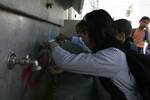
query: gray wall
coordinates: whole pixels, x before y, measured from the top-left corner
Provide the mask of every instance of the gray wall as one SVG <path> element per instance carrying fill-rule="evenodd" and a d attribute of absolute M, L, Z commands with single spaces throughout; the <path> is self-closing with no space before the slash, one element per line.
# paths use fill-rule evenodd
<path fill-rule="evenodd" d="M 71 75 L 67 75 L 63 76 L 60 75 L 60 87 L 57 87 L 55 91 L 52 91 L 56 86 L 55 85 L 55 77 L 57 77 L 57 75 L 53 76 L 49 74 L 48 70 L 39 72 L 33 72 L 33 76 L 32 79 L 38 79 L 39 83 L 37 86 L 33 86 L 33 88 L 28 88 L 27 92 L 26 90 L 25 98 L 23 99 L 20 98 L 23 91 L 23 82 L 21 78 L 22 72 L 27 66 L 20 65 L 16 65 L 14 69 L 10 70 L 7 67 L 7 62 L 8 54 L 12 51 L 16 53 L 17 57 L 21 58 L 28 54 L 30 54 L 33 60 L 34 58 L 35 60 L 36 55 L 38 55 L 38 46 L 41 42 L 46 41 L 48 41 L 48 38 L 49 34 L 58 33 L 60 29 L 60 26 L 62 26 L 64 22 L 63 19 L 63 14 L 64 10 L 60 2 L 54 2 L 54 0 L 52 0 L 53 4 L 52 8 L 46 8 L 45 5 L 47 0 L 0 0 L 0 56 L 0 100 L 87 100 L 95 100 L 97 99 L 93 99 L 94 95 L 91 93 L 93 82 L 91 78 L 84 78 L 84 81 L 82 76 L 78 78 L 78 74 L 76 80 L 78 80 L 77 83 L 73 81 L 75 76 L 67 77 Z M 53 92 L 54 92 L 54 98 L 52 99 L 51 96 Z M 69 23 L 73 25 L 76 23 L 74 22 Z M 72 86 L 76 86 L 73 89 Z M 64 91 L 66 91 L 65 93 L 64 95 Z M 69 83 L 66 85 L 64 84 Z M 71 26 L 68 27 L 71 28 Z M 69 32 L 72 33 L 74 32 Z M 80 84 L 83 83 L 82 85 Z M 76 92 L 79 91 L 81 92 Z"/>
<path fill-rule="evenodd" d="M 6 64 L 8 54 L 10 51 L 14 51 L 18 57 L 22 57 L 26 55 L 27 54 L 33 54 L 33 48 L 34 50 L 36 45 L 43 41 L 47 41 L 48 39 L 48 33 L 58 32 L 60 28 L 54 25 L 27 17 L 2 9 L 0 9 L 0 53 L 0 100 L 21 100 L 19 99 L 21 92 L 21 75 L 22 71 L 25 66 L 22 66 L 18 65 L 12 70 L 8 70 L 7 67 L 7 62 Z"/>
<path fill-rule="evenodd" d="M 23 69 L 27 66 L 18 65 L 13 69 L 12 70 L 8 70 L 7 65 L 7 60 L 8 54 L 12 51 L 16 53 L 17 57 L 23 57 L 28 54 L 30 54 L 34 59 L 33 55 L 35 52 L 39 43 L 48 40 L 49 33 L 58 33 L 59 29 L 59 25 L 60 26 L 64 24 L 64 17 L 63 19 L 64 10 L 62 6 L 58 3 L 53 0 L 53 4 L 52 8 L 46 8 L 46 4 L 47 0 L 0 0 L 0 52 L 0 100 L 19 100 L 23 90 L 22 85 L 21 76 Z M 25 94 L 26 100 L 31 100 L 29 99 L 32 95 L 27 96 L 28 94 L 32 94 L 27 91 L 26 96 Z"/>
<path fill-rule="evenodd" d="M 46 20 L 50 22 L 55 23 L 59 25 L 63 25 L 64 13 L 64 9 L 59 2 L 54 2 L 59 0 L 0 0 L 0 6 L 8 7 L 12 9 L 20 11 L 33 16 L 40 18 L 44 20 Z M 50 6 L 48 9 L 46 6 L 47 1 L 52 1 L 53 4 L 51 9 Z"/>
<path fill-rule="evenodd" d="M 76 24 L 80 21 L 78 20 L 64 20 L 64 27 L 63 25 L 60 29 L 60 33 L 62 33 L 66 35 L 67 36 L 71 37 L 72 35 L 76 35 L 76 29 L 75 31 Z"/>
<path fill-rule="evenodd" d="M 14 69 L 10 70 L 8 70 L 7 65 L 7 59 L 9 52 L 14 51 L 18 57 L 23 57 L 29 53 L 34 60 L 34 56 L 35 57 L 34 53 L 36 53 L 37 45 L 42 42 L 48 40 L 48 33 L 54 33 L 59 32 L 60 27 L 44 22 L 37 20 L 18 14 L 7 11 L 3 9 L 0 9 L 0 62 L 0 100 L 96 100 L 95 92 L 91 92 L 93 91 L 93 79 L 90 77 L 86 77 L 78 75 L 70 74 L 54 75 L 49 75 L 51 74 L 47 70 L 43 72 L 33 72 L 33 76 L 32 78 L 38 79 L 38 85 L 34 86 L 33 86 L 26 91 L 25 97 L 24 99 L 20 99 L 21 95 L 23 92 L 23 81 L 21 81 L 22 70 L 28 66 L 16 65 Z"/>

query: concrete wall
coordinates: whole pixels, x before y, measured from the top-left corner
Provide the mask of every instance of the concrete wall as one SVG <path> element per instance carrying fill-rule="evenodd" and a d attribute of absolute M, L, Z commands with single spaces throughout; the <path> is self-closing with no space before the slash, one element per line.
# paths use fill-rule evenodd
<path fill-rule="evenodd" d="M 16 65 L 14 69 L 10 70 L 7 67 L 7 60 L 8 54 L 12 51 L 16 53 L 17 57 L 23 57 L 27 55 L 28 53 L 34 60 L 37 54 L 38 44 L 44 41 L 48 41 L 48 33 L 54 33 L 59 32 L 60 28 L 60 27 L 57 26 L 49 23 L 38 20 L 36 20 L 32 18 L 11 12 L 4 9 L 0 9 L 0 47 L 0 100 L 92 100 L 96 100 L 95 93 L 91 91 L 93 91 L 93 80 L 91 77 L 87 77 L 78 75 L 71 74 L 51 75 L 50 74 L 47 70 L 37 72 L 33 72 L 32 79 L 34 80 L 35 84 L 38 83 L 38 85 L 31 84 L 31 88 L 29 84 L 27 88 L 27 89 L 24 93 L 24 81 L 22 80 L 22 76 L 23 70 L 28 67 L 26 66 L 20 65 Z M 56 80 L 58 85 L 57 87 L 56 85 Z M 21 99 L 21 97 L 25 98 Z M 21 95 L 24 94 L 24 96 Z"/>
<path fill-rule="evenodd" d="M 18 57 L 23 57 L 28 54 L 33 54 L 35 49 L 36 49 L 36 45 L 43 41 L 47 41 L 48 39 L 48 33 L 54 33 L 59 31 L 59 27 L 56 25 L 52 24 L 47 21 L 42 20 L 34 18 L 35 17 L 26 16 L 26 14 L 15 12 L 14 10 L 6 9 L 0 6 L 0 100 L 20 100 L 20 97 L 22 93 L 22 85 L 21 76 L 23 69 L 27 66 L 18 65 L 13 69 L 12 70 L 8 70 L 7 65 L 7 60 L 8 54 L 12 51 L 14 51 Z M 22 4 L 21 1 L 18 5 L 18 9 L 20 5 L 24 6 L 24 8 L 29 9 L 28 6 L 29 2 L 28 4 L 23 4 L 26 3 L 22 0 Z M 36 3 L 33 3 L 32 0 L 27 0 L 32 4 L 33 8 Z M 14 3 L 18 3 L 17 0 L 11 0 L 9 1 L 13 1 L 14 5 L 16 4 Z M 0 1 L 3 2 L 12 3 L 7 0 L 8 1 Z M 41 13 L 41 17 L 46 15 L 42 15 Z M 39 14 L 40 12 L 41 11 L 37 11 Z M 37 13 L 35 11 L 35 13 L 36 15 Z"/>
<path fill-rule="evenodd" d="M 64 20 L 64 27 L 63 25 L 60 29 L 60 33 L 62 33 L 66 35 L 67 36 L 71 37 L 72 35 L 76 35 L 76 29 L 75 31 L 76 24 L 80 21 L 78 20 Z"/>
<path fill-rule="evenodd" d="M 61 4 L 52 0 L 53 4 L 52 8 L 46 8 L 45 5 L 47 0 L 0 0 L 0 100 L 96 100 L 95 93 L 92 92 L 93 88 L 93 80 L 91 77 L 87 78 L 81 75 L 81 77 L 77 75 L 67 74 L 63 75 L 50 75 L 49 70 L 44 70 L 36 72 L 32 72 L 32 78 L 30 75 L 32 81 L 28 82 L 28 86 L 25 91 L 25 82 L 29 81 L 23 78 L 23 74 L 28 66 L 16 65 L 14 69 L 9 70 L 7 64 L 8 54 L 13 51 L 19 58 L 24 57 L 28 54 L 30 55 L 32 59 L 35 59 L 39 52 L 37 51 L 39 50 L 38 45 L 44 41 L 48 41 L 48 37 L 53 35 L 48 34 L 54 34 L 60 32 L 60 26 L 62 26 L 64 22 L 63 15 L 64 10 Z M 76 22 L 71 23 L 69 23 L 73 26 L 66 26 L 67 29 L 72 29 Z M 29 70 L 27 74 L 26 79 L 31 73 Z M 59 86 L 56 86 L 56 80 L 58 84 L 59 82 Z M 74 32 L 67 32 L 69 33 L 75 33 Z M 59 78 L 57 81 L 57 77 Z M 37 85 L 35 84 L 40 83 Z M 53 97 L 52 95 L 53 92 Z"/>
<path fill-rule="evenodd" d="M 10 8 L 24 13 L 35 17 L 40 18 L 47 21 L 58 24 L 59 25 L 63 25 L 64 9 L 59 3 L 60 2 L 54 2 L 59 0 L 0 0 L 0 6 L 2 6 Z M 50 9 L 50 7 L 48 8 L 46 7 L 47 1 L 52 1 L 52 6 Z"/>

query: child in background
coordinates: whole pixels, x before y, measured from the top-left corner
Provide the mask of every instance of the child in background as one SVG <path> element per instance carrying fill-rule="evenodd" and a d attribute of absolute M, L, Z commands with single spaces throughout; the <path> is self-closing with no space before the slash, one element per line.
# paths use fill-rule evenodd
<path fill-rule="evenodd" d="M 138 49 L 138 53 L 140 53 L 144 54 L 144 47 L 145 41 L 149 43 L 148 35 L 148 31 L 147 31 L 149 23 L 150 23 L 150 18 L 148 16 L 144 16 L 140 19 L 139 23 L 139 27 L 135 29 L 133 29 L 133 36 L 132 34 L 133 41 L 136 45 Z"/>
<path fill-rule="evenodd" d="M 60 34 L 60 35 L 56 37 L 56 41 L 61 45 L 62 45 L 63 48 L 66 49 L 71 52 L 73 49 L 74 54 L 75 52 L 74 53 L 75 49 L 78 54 L 80 51 L 85 52 L 91 52 L 89 48 L 87 47 L 83 41 L 81 36 L 86 29 L 85 24 L 84 26 L 85 22 L 82 20 L 78 23 L 77 23 L 76 27 L 75 27 L 77 35 L 77 36 L 68 37 L 63 34 Z M 69 50 L 68 46 L 69 44 L 70 48 Z"/>
<path fill-rule="evenodd" d="M 138 50 L 134 42 L 133 42 L 129 40 L 131 36 L 132 32 L 132 27 L 129 21 L 125 19 L 119 19 L 115 21 L 114 21 L 116 33 L 117 33 L 116 38 L 119 42 L 121 47 L 123 46 L 124 50 L 127 52 L 138 52 Z"/>

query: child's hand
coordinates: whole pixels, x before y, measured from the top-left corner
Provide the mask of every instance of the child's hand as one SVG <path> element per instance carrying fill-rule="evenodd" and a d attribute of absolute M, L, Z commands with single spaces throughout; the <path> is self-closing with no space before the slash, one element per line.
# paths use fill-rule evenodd
<path fill-rule="evenodd" d="M 64 72 L 64 70 L 60 68 L 55 65 L 56 66 L 51 66 L 49 70 L 50 74 L 60 74 Z"/>
<path fill-rule="evenodd" d="M 60 34 L 58 33 L 51 33 L 53 32 L 49 33 L 48 40 L 49 44 L 50 43 L 54 41 L 56 41 L 56 37 Z"/>

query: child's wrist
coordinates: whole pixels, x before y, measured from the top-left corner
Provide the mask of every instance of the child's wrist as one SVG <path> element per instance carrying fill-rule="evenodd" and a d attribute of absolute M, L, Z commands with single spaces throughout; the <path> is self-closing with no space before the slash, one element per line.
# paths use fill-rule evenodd
<path fill-rule="evenodd" d="M 50 41 L 49 44 L 50 42 L 50 47 L 53 48 L 58 47 L 60 45 L 55 41 Z"/>

